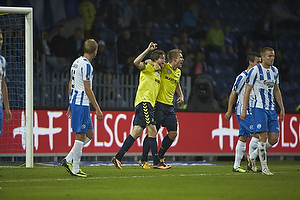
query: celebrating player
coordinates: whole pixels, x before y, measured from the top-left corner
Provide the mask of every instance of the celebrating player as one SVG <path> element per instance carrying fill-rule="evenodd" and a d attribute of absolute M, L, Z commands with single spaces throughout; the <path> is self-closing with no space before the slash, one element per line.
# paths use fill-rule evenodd
<path fill-rule="evenodd" d="M 118 153 L 111 160 L 118 169 L 122 169 L 121 165 L 121 161 L 126 152 L 130 149 L 134 142 L 141 134 L 145 127 L 147 129 L 149 138 L 149 145 L 152 153 L 153 159 L 153 167 L 159 169 L 165 169 L 169 168 L 169 167 L 160 162 L 159 158 L 157 154 L 157 144 L 156 140 L 157 130 L 155 126 L 155 121 L 153 108 L 155 104 L 160 87 L 160 83 L 161 75 L 160 69 L 164 66 L 165 62 L 165 53 L 161 50 L 157 50 L 157 44 L 150 42 L 149 46 L 134 60 L 134 64 L 140 71 L 140 75 L 139 84 L 136 96 L 135 103 L 135 115 L 133 123 L 133 129 L 124 142 Z M 142 62 L 143 58 L 151 51 L 154 51 L 151 55 L 150 59 L 158 65 L 152 65 L 148 63 Z"/>
<path fill-rule="evenodd" d="M 162 70 L 161 75 L 161 87 L 156 101 L 155 112 L 156 125 L 156 129 L 159 130 L 160 126 L 167 127 L 168 133 L 164 138 L 161 146 L 158 153 L 160 160 L 164 165 L 171 167 L 171 166 L 164 163 L 164 156 L 166 152 L 172 144 L 175 139 L 177 135 L 177 125 L 178 123 L 176 114 L 175 109 L 173 105 L 173 101 L 175 90 L 179 96 L 176 102 L 180 104 L 184 102 L 184 98 L 179 81 L 181 76 L 181 70 L 184 59 L 181 50 L 177 49 L 173 49 L 167 55 L 169 62 L 165 64 Z M 150 149 L 149 142 L 149 138 L 150 137 L 146 136 L 143 143 L 143 149 L 142 158 L 138 163 L 145 169 L 149 169 L 148 158 L 148 154 Z"/>

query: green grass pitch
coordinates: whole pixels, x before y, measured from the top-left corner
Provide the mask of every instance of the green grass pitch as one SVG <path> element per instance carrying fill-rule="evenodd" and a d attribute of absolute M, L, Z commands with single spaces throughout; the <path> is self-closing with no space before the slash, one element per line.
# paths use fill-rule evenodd
<path fill-rule="evenodd" d="M 63 167 L 59 166 L 51 166 L 35 165 L 34 168 L 16 167 L 0 167 L 0 200 L 22 199 L 37 200 L 52 199 L 50 200 L 69 199 L 82 199 L 87 200 L 91 199 L 116 200 L 133 200 L 137 199 L 142 200 L 168 200 L 231 199 L 258 199 L 287 200 L 300 199 L 300 161 L 269 161 L 268 166 L 275 176 L 268 176 L 253 172 L 243 173 L 232 172 L 232 168 L 233 162 L 225 161 L 223 162 L 213 162 L 222 165 L 204 166 L 200 165 L 194 166 L 174 165 L 170 170 L 159 170 L 155 169 L 145 170 L 138 166 L 124 166 L 123 170 L 119 170 L 112 166 L 81 166 L 82 170 L 91 174 L 93 177 L 83 178 L 78 178 L 69 175 Z M 247 164 L 243 161 L 243 167 Z"/>

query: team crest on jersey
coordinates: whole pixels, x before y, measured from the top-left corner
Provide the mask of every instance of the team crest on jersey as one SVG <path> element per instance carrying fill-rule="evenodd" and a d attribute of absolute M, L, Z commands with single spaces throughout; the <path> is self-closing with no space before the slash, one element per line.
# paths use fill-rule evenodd
<path fill-rule="evenodd" d="M 171 70 L 169 68 L 167 71 L 167 74 L 171 74 Z"/>
<path fill-rule="evenodd" d="M 257 127 L 257 129 L 261 129 L 261 124 L 258 124 Z"/>
<path fill-rule="evenodd" d="M 159 76 L 159 73 L 157 72 L 154 73 L 156 74 L 154 75 Z"/>

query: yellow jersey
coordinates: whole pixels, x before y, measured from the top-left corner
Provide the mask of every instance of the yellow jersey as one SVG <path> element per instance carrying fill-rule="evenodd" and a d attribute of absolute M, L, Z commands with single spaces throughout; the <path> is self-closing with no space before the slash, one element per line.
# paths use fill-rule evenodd
<path fill-rule="evenodd" d="M 161 72 L 159 71 L 155 71 L 155 67 L 148 63 L 145 65 L 145 69 L 141 70 L 140 73 L 138 90 L 137 91 L 135 101 L 135 107 L 142 102 L 149 102 L 154 107 L 160 87 Z"/>
<path fill-rule="evenodd" d="M 169 105 L 173 105 L 173 100 L 176 88 L 181 76 L 181 70 L 177 68 L 178 69 L 174 70 L 170 63 L 166 63 L 161 71 L 161 85 L 157 99 L 158 102 L 163 103 Z"/>

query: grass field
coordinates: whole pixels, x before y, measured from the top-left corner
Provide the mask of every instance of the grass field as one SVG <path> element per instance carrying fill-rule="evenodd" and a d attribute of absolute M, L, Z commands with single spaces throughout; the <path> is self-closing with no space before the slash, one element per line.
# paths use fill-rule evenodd
<path fill-rule="evenodd" d="M 156 169 L 145 170 L 138 166 L 124 166 L 122 170 L 118 170 L 112 166 L 82 166 L 83 171 L 90 173 L 93 177 L 83 178 L 71 177 L 62 166 L 51 166 L 35 165 L 34 168 L 16 167 L 0 167 L 0 200 L 23 199 L 38 200 L 51 199 L 78 199 L 129 200 L 139 199 L 142 200 L 167 200 L 220 199 L 283 199 L 285 200 L 300 199 L 300 161 L 269 161 L 270 170 L 274 173 L 274 176 L 268 176 L 257 173 L 250 172 L 246 173 L 238 173 L 232 172 L 232 166 L 233 162 L 225 161 L 227 162 L 213 162 L 220 165 L 206 166 L 174 165 L 170 170 L 154 170 Z M 242 162 L 244 166 L 247 164 Z"/>

